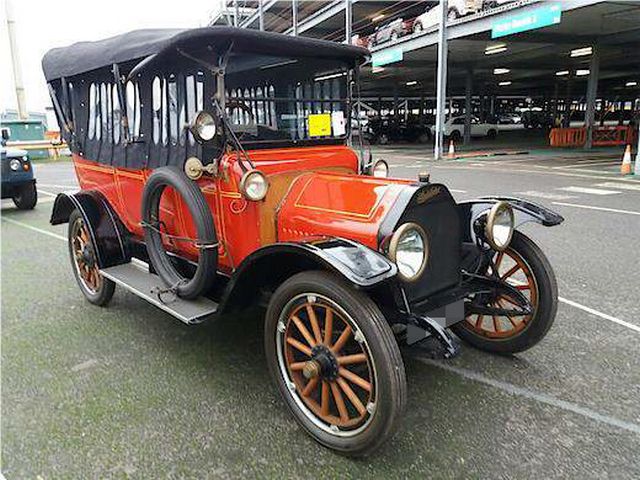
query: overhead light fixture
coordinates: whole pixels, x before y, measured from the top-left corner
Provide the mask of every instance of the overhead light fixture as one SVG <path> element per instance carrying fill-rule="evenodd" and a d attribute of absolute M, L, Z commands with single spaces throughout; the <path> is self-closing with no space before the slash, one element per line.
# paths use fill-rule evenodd
<path fill-rule="evenodd" d="M 406 86 L 412 86 L 417 85 L 418 82 L 416 81 L 408 81 L 410 82 L 406 82 Z"/>
<path fill-rule="evenodd" d="M 587 47 L 572 50 L 570 53 L 571 58 L 572 57 L 578 57 L 590 55 L 592 54 L 593 50 L 591 46 Z"/>
<path fill-rule="evenodd" d="M 510 72 L 510 69 L 506 68 L 494 68 L 493 72 L 495 75 L 499 75 L 506 74 Z"/>
<path fill-rule="evenodd" d="M 339 73 L 331 74 L 319 77 L 314 78 L 315 83 L 316 82 L 337 78 L 348 75 L 347 74 L 347 72 L 341 72 Z"/>
<path fill-rule="evenodd" d="M 558 71 L 554 74 L 557 76 L 565 76 L 569 74 L 570 72 L 567 70 L 561 70 L 563 71 Z"/>
<path fill-rule="evenodd" d="M 576 75 L 579 76 L 586 76 L 590 74 L 590 70 L 588 69 L 580 69 L 576 70 Z"/>
<path fill-rule="evenodd" d="M 499 82 L 498 85 L 501 86 L 508 86 L 512 84 L 512 82 L 510 81 L 502 81 L 504 82 Z"/>
<path fill-rule="evenodd" d="M 386 17 L 385 16 L 384 14 L 381 14 L 374 16 L 371 21 L 374 23 L 379 21 Z"/>
<path fill-rule="evenodd" d="M 638 85 L 639 84 L 635 81 L 630 81 L 625 84 L 626 87 L 634 87 Z"/>
<path fill-rule="evenodd" d="M 485 47 L 485 55 L 488 55 L 495 54 L 503 52 L 507 50 L 507 45 L 503 43 L 499 44 L 497 44 Z"/>
<path fill-rule="evenodd" d="M 385 69 L 384 67 L 376 66 L 377 67 L 372 67 L 372 73 L 379 73 L 385 71 Z"/>

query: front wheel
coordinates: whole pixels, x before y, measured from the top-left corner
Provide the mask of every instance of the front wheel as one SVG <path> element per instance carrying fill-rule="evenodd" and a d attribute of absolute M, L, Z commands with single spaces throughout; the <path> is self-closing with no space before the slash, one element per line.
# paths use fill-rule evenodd
<path fill-rule="evenodd" d="M 265 326 L 265 350 L 271 375 L 292 414 L 301 426 L 318 442 L 341 453 L 362 457 L 372 452 L 393 435 L 406 402 L 406 382 L 403 362 L 391 329 L 378 308 L 369 297 L 326 272 L 314 271 L 295 275 L 283 283 L 274 294 L 267 310 Z"/>
<path fill-rule="evenodd" d="M 37 203 L 37 192 L 36 187 L 34 183 L 30 183 L 22 187 L 19 193 L 15 196 L 12 199 L 17 208 L 23 210 L 30 210 L 34 208 Z"/>
<path fill-rule="evenodd" d="M 519 231 L 515 231 L 510 245 L 506 251 L 494 253 L 493 263 L 500 279 L 517 288 L 529 301 L 533 308 L 533 313 L 526 316 L 506 316 L 474 314 L 467 316 L 465 320 L 451 327 L 455 333 L 463 340 L 479 349 L 498 354 L 511 354 L 527 350 L 543 339 L 553 324 L 557 309 L 558 296 L 556 279 L 552 268 L 546 256 L 532 240 Z M 505 296 L 489 300 L 487 306 L 505 309 L 513 309 L 518 304 Z"/>

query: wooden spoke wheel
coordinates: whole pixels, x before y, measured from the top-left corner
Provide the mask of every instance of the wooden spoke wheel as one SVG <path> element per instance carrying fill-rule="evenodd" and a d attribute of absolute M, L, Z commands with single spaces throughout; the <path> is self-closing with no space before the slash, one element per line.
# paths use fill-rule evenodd
<path fill-rule="evenodd" d="M 70 256 L 73 269 L 74 275 L 82 292 L 89 301 L 98 305 L 103 305 L 107 303 L 113 295 L 115 286 L 113 282 L 105 278 L 100 274 L 94 245 L 90 235 L 89 230 L 81 214 L 76 210 L 71 215 L 69 219 L 69 232 L 68 239 Z"/>
<path fill-rule="evenodd" d="M 508 354 L 524 351 L 539 342 L 546 334 L 553 323 L 557 308 L 557 284 L 553 270 L 547 258 L 535 243 L 519 231 L 515 231 L 508 249 L 503 252 L 496 252 L 493 257 L 493 266 L 485 273 L 489 276 L 496 275 L 503 281 L 514 287 L 528 299 L 534 309 L 530 315 L 518 315 L 517 312 L 521 307 L 515 299 L 505 295 L 486 299 L 486 306 L 506 310 L 513 310 L 515 314 L 492 315 L 472 314 L 467 316 L 465 320 L 451 327 L 460 338 L 476 347 L 493 353 Z M 479 300 L 473 297 L 472 301 Z"/>
<path fill-rule="evenodd" d="M 330 299 L 310 293 L 298 296 L 293 300 L 286 318 L 278 322 L 278 343 L 281 350 L 281 367 L 287 374 L 295 394 L 317 419 L 336 433 L 340 430 L 345 433 L 364 425 L 375 409 L 375 374 L 366 341 L 349 316 Z"/>
<path fill-rule="evenodd" d="M 403 362 L 393 334 L 385 318 L 370 297 L 327 272 L 311 271 L 297 274 L 282 283 L 271 298 L 265 320 L 265 349 L 270 372 L 294 418 L 320 443 L 337 451 L 355 456 L 368 455 L 393 434 L 406 401 L 406 382 Z"/>
<path fill-rule="evenodd" d="M 539 297 L 537 284 L 531 268 L 517 251 L 510 248 L 503 252 L 496 252 L 493 259 L 496 274 L 503 281 L 519 290 L 529 300 L 535 312 L 529 315 L 493 315 L 473 314 L 466 317 L 468 327 L 480 335 L 490 338 L 505 338 L 516 335 L 524 329 L 535 313 Z M 518 310 L 522 307 L 512 298 L 503 295 L 493 299 L 489 306 L 506 310 Z M 493 273 L 490 268 L 489 274 Z"/>

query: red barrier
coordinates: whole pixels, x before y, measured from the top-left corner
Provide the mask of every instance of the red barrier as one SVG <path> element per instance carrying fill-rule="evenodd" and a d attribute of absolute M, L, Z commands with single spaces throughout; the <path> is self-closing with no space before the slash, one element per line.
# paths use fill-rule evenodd
<path fill-rule="evenodd" d="M 599 127 L 595 127 L 593 131 L 592 146 L 621 146 L 635 143 L 637 132 L 635 128 L 627 126 L 603 126 Z M 556 128 L 552 129 L 549 136 L 550 140 L 550 145 L 554 147 L 582 147 L 586 143 L 587 135 L 587 129 L 583 127 L 575 128 Z"/>

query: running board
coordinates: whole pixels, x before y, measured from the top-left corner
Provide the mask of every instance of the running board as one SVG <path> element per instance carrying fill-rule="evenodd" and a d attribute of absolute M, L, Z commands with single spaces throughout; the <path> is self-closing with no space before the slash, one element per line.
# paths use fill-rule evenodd
<path fill-rule="evenodd" d="M 168 293 L 163 294 L 159 297 L 157 291 L 166 290 L 166 286 L 158 276 L 148 272 L 148 264 L 134 259 L 132 262 L 99 270 L 102 275 L 129 291 L 168 313 L 187 324 L 194 324 L 201 323 L 206 317 L 215 313 L 218 307 L 217 303 L 207 298 L 203 297 L 193 300 L 185 300 Z"/>

